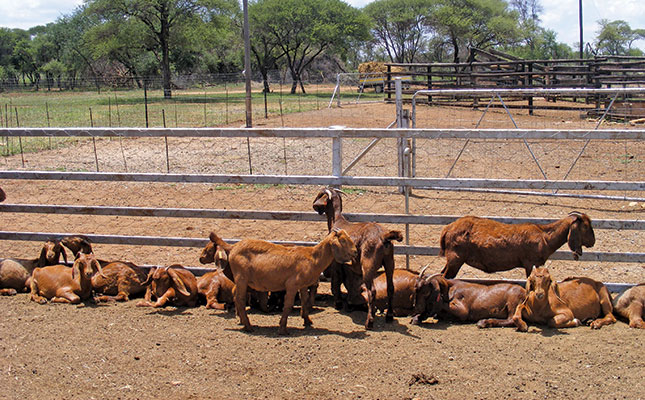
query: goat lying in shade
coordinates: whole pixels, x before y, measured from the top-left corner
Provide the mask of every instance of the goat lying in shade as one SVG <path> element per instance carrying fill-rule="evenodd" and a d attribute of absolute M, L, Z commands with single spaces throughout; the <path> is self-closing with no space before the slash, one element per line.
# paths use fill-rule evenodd
<path fill-rule="evenodd" d="M 67 254 L 59 242 L 52 240 L 47 240 L 41 249 L 39 257 L 35 259 L 5 259 L 0 261 L 0 295 L 14 295 L 18 292 L 25 292 L 29 290 L 30 284 L 28 281 L 31 276 L 34 269 L 58 264 L 62 253 L 65 262 L 67 262 Z"/>
<path fill-rule="evenodd" d="M 484 284 L 468 282 L 454 279 L 447 280 L 440 274 L 424 275 L 422 270 L 415 284 L 415 300 L 412 324 L 419 324 L 426 318 L 437 315 L 445 315 L 463 322 L 468 321 L 477 321 L 478 328 L 497 327 L 514 326 L 513 315 L 518 305 L 524 300 L 527 291 L 519 285 L 509 283 L 493 282 Z"/>
<path fill-rule="evenodd" d="M 446 257 L 446 264 L 441 273 L 448 279 L 454 278 L 464 263 L 488 273 L 509 270 L 515 268 L 524 268 L 527 278 L 530 274 L 532 267 L 544 265 L 547 260 L 558 248 L 567 242 L 576 260 L 582 255 L 582 246 L 593 247 L 596 241 L 590 218 L 585 214 L 573 211 L 566 217 L 549 224 L 506 224 L 488 219 L 471 216 L 462 217 L 444 227 L 441 234 L 439 255 Z"/>
<path fill-rule="evenodd" d="M 645 317 L 645 283 L 642 283 L 627 290 L 616 297 L 613 301 L 613 306 L 617 315 L 629 321 L 629 327 L 634 328 L 645 329 L 645 323 L 642 318 Z"/>
<path fill-rule="evenodd" d="M 97 274 L 92 277 L 92 287 L 97 295 L 94 300 L 98 302 L 117 301 L 128 301 L 131 296 L 139 295 L 147 289 L 142 283 L 147 279 L 147 272 L 142 268 L 130 262 L 116 261 L 112 262 L 98 259 L 98 261 L 102 268 L 103 274 Z M 90 241 L 86 237 L 78 235 L 66 237 L 61 240 L 61 243 L 71 251 L 77 257 L 81 254 L 87 254 L 94 253 Z"/>
<path fill-rule="evenodd" d="M 192 307 L 196 306 L 198 293 L 196 277 L 191 272 L 180 265 L 176 264 L 168 267 L 162 267 L 152 268 L 149 272 L 147 279 L 142 283 L 147 289 L 143 300 L 136 304 L 139 307 L 163 307 L 168 304 L 176 306 L 183 306 Z M 156 299 L 156 302 L 152 302 L 153 295 Z"/>
<path fill-rule="evenodd" d="M 337 309 L 342 307 L 340 288 L 341 281 L 346 285 L 348 299 L 361 299 L 361 283 L 366 289 L 368 309 L 365 325 L 367 330 L 373 327 L 375 308 L 374 300 L 376 293 L 373 283 L 379 269 L 384 268 L 386 276 L 388 306 L 386 313 L 386 322 L 391 322 L 393 318 L 392 303 L 395 289 L 392 280 L 393 271 L 395 267 L 393 241 L 402 241 L 403 237 L 401 232 L 397 230 L 387 230 L 380 225 L 372 222 L 362 223 L 352 223 L 346 220 L 342 214 L 342 200 L 339 190 L 332 188 L 327 188 L 320 191 L 315 198 L 313 205 L 314 210 L 327 216 L 328 229 L 342 229 L 346 231 L 358 249 L 358 256 L 348 265 L 332 264 L 331 268 L 332 276 L 332 291 Z"/>
<path fill-rule="evenodd" d="M 417 279 L 418 273 L 416 272 L 403 269 L 394 269 L 393 276 L 394 293 L 392 301 L 393 315 L 399 317 L 408 316 L 412 314 L 413 308 L 415 288 L 415 283 Z M 382 312 L 386 310 L 388 305 L 387 290 L 387 282 L 385 273 L 380 273 L 374 280 L 373 284 L 376 291 L 374 302 L 376 309 Z M 363 296 L 367 304 L 368 299 L 367 289 L 363 286 Z"/>
<path fill-rule="evenodd" d="M 517 307 L 513 316 L 513 320 L 519 331 L 527 331 L 528 327 L 525 320 L 539 324 L 547 324 L 552 328 L 564 328 L 581 326 L 582 322 L 589 321 L 592 329 L 597 329 L 616 322 L 613 312 L 611 297 L 608 290 L 602 283 L 589 278 L 583 277 L 568 278 L 559 283 L 552 282 L 550 274 L 546 267 L 538 267 L 533 269 L 526 283 L 527 294 L 525 300 Z"/>
<path fill-rule="evenodd" d="M 279 331 L 280 334 L 287 334 L 287 319 L 292 309 L 296 293 L 299 292 L 302 303 L 301 312 L 305 327 L 310 326 L 312 322 L 309 317 L 310 301 L 311 297 L 308 288 L 317 282 L 321 273 L 334 261 L 341 263 L 350 262 L 356 255 L 356 248 L 347 233 L 342 230 L 334 230 L 314 247 L 292 246 L 284 246 L 260 240 L 245 239 L 236 244 L 231 250 L 229 256 L 229 261 L 235 284 L 235 305 L 237 314 L 246 331 L 251 331 L 252 327 L 246 312 L 246 296 L 248 287 L 261 291 L 286 291 Z"/>
<path fill-rule="evenodd" d="M 31 291 L 31 300 L 43 304 L 50 300 L 55 303 L 69 303 L 76 304 L 91 297 L 92 290 L 91 283 L 92 276 L 96 273 L 101 273 L 101 268 L 93 254 L 80 254 L 78 258 L 74 261 L 72 268 L 62 265 L 57 265 L 40 268 L 36 268 L 33 272 L 30 285 Z"/>

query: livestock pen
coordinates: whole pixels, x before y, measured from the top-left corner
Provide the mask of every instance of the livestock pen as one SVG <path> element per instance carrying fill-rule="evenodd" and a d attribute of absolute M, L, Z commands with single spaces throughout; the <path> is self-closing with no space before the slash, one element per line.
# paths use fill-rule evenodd
<path fill-rule="evenodd" d="M 352 221 L 375 220 L 391 227 L 410 226 L 407 245 L 397 245 L 397 267 L 405 267 L 405 256 L 410 255 L 410 268 L 416 270 L 427 264 L 436 272 L 444 263 L 436 255 L 440 227 L 465 214 L 492 216 L 507 222 L 551 221 L 575 209 L 589 213 L 597 230 L 597 244 L 576 261 L 565 251 L 555 253 L 550 266 L 554 276 L 583 275 L 607 282 L 636 283 L 643 279 L 642 164 L 644 131 L 636 129 L 583 130 L 461 129 L 258 128 L 252 129 L 36 129 L 2 130 L 0 135 L 73 135 L 96 140 L 98 151 L 95 158 L 91 139 L 66 150 L 25 155 L 24 169 L 19 155 L 7 158 L 0 174 L 0 185 L 8 194 L 1 206 L 3 222 L 2 252 L 8 256 L 29 255 L 44 237 L 81 233 L 92 238 L 98 257 L 130 260 L 137 263 L 194 265 L 211 229 L 231 241 L 251 237 L 300 244 L 318 241 L 326 232 L 325 220 L 310 208 L 320 186 L 337 185 L 345 189 L 344 215 Z M 131 305 L 71 307 L 34 305 L 21 296 L 2 299 L 7 317 L 0 325 L 6 339 L 2 350 L 11 361 L 1 380 L 22 382 L 11 395 L 48 394 L 55 397 L 146 397 L 163 396 L 212 398 L 233 397 L 391 397 L 454 398 L 467 396 L 511 398 L 601 396 L 637 397 L 643 368 L 641 333 L 619 325 L 594 332 L 581 327 L 566 332 L 546 329 L 526 335 L 509 330 L 480 331 L 473 326 L 438 323 L 412 328 L 404 318 L 390 325 L 378 321 L 374 332 L 364 332 L 362 312 L 338 313 L 327 307 L 315 310 L 313 330 L 291 327 L 291 338 L 276 338 L 277 315 L 253 315 L 260 329 L 251 335 L 240 333 L 233 315 L 198 309 L 155 311 L 136 309 Z M 569 179 L 537 179 L 531 159 L 515 154 L 524 148 L 523 138 L 539 149 L 549 176 L 562 176 L 563 159 L 572 160 L 586 139 L 592 139 L 585 155 Z M 417 137 L 417 177 L 398 177 L 396 139 Z M 138 167 L 131 156 L 125 173 L 118 141 L 108 138 L 122 137 L 127 149 L 136 145 L 155 154 L 142 154 Z M 509 192 L 527 190 L 568 195 L 555 197 L 502 193 L 463 192 L 459 189 L 501 188 Z M 452 177 L 443 178 L 463 140 L 473 139 Z M 354 157 L 374 138 L 383 137 L 377 148 L 345 172 Z M 166 173 L 165 137 L 180 150 L 169 155 L 171 173 Z M 460 277 L 491 278 L 465 266 Z M 400 186 L 413 188 L 406 213 L 406 198 L 397 191 Z M 52 342 L 61 321 L 65 321 L 65 337 Z M 523 278 L 523 271 L 517 270 L 494 277 Z M 285 157 L 293 174 L 281 174 Z M 248 154 L 252 155 L 254 174 L 248 174 Z M 56 374 L 56 364 L 64 363 L 67 373 Z M 41 348 L 53 350 L 38 357 Z M 87 334 L 98 340 L 82 341 Z"/>

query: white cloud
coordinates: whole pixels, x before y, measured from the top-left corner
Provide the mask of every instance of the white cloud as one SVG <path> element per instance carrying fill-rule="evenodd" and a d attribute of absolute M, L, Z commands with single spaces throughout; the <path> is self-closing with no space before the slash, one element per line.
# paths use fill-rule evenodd
<path fill-rule="evenodd" d="M 83 4 L 83 0 L 24 0 L 18 5 L 9 0 L 0 0 L 0 27 L 28 29 L 27 28 L 39 25 L 44 25 L 51 22 L 55 22 L 57 18 L 70 13 L 79 5 Z"/>

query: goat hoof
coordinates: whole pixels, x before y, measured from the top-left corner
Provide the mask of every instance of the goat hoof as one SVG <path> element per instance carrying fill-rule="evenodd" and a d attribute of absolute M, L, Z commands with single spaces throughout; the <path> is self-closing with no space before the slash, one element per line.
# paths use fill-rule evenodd
<path fill-rule="evenodd" d="M 253 332 L 254 330 L 255 329 L 251 326 L 244 326 L 243 329 L 243 331 L 248 332 Z"/>
<path fill-rule="evenodd" d="M 477 322 L 476 326 L 481 329 L 486 328 L 487 328 L 487 325 L 484 320 Z"/>
<path fill-rule="evenodd" d="M 365 327 L 368 331 L 369 330 L 373 329 L 373 321 L 368 321 L 369 322 L 366 322 Z"/>

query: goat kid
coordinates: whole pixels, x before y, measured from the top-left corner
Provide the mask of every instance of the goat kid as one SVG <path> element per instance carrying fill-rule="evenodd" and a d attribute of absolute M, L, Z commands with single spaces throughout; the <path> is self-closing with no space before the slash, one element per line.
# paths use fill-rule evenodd
<path fill-rule="evenodd" d="M 517 307 L 513 316 L 513 320 L 518 330 L 525 332 L 529 329 L 524 319 L 539 324 L 547 324 L 552 328 L 565 328 L 581 326 L 581 321 L 590 321 L 591 329 L 599 329 L 603 326 L 615 323 L 611 298 L 608 290 L 602 283 L 585 277 L 568 278 L 559 283 L 552 282 L 551 275 L 546 267 L 534 267 L 526 283 L 527 294 L 525 300 Z"/>
<path fill-rule="evenodd" d="M 645 316 L 645 283 L 642 283 L 627 290 L 616 297 L 613 301 L 613 306 L 617 315 L 629 321 L 629 327 L 634 328 L 645 329 L 645 323 L 643 319 Z"/>
<path fill-rule="evenodd" d="M 403 269 L 395 269 L 393 275 L 394 294 L 392 300 L 393 312 L 394 316 L 400 317 L 412 315 L 413 310 L 414 297 L 415 289 L 415 284 L 419 273 Z M 380 273 L 374 280 L 374 287 L 376 291 L 374 302 L 376 309 L 382 312 L 386 310 L 388 305 L 387 292 L 387 282 L 385 273 Z M 368 298 L 366 289 L 363 285 L 363 296 L 366 303 Z"/>
<path fill-rule="evenodd" d="M 364 223 L 352 223 L 346 220 L 342 214 L 342 201 L 339 190 L 332 188 L 325 188 L 319 192 L 314 201 L 313 206 L 314 210 L 327 216 L 328 230 L 337 229 L 342 229 L 347 232 L 358 250 L 358 256 L 349 264 L 332 263 L 331 267 L 332 277 L 332 292 L 337 308 L 342 308 L 342 301 L 340 287 L 341 281 L 346 286 L 348 299 L 362 299 L 361 283 L 366 289 L 368 310 L 365 325 L 366 329 L 372 329 L 374 320 L 376 290 L 373 283 L 379 269 L 383 267 L 386 275 L 387 295 L 388 306 L 386 313 L 386 322 L 393 321 L 392 301 L 394 293 L 393 274 L 395 266 L 392 240 L 402 241 L 403 237 L 401 232 L 397 230 L 386 231 L 381 225 L 372 222 Z"/>
<path fill-rule="evenodd" d="M 197 282 L 195 276 L 181 265 L 176 264 L 166 267 L 162 267 L 152 268 L 149 272 L 146 280 L 141 285 L 148 287 L 143 300 L 137 303 L 137 307 L 163 307 L 169 303 L 177 307 L 182 306 L 192 307 L 196 306 L 198 293 L 197 286 Z M 156 302 L 152 303 L 152 296 L 156 297 Z"/>
<path fill-rule="evenodd" d="M 518 305 L 525 299 L 526 290 L 519 285 L 508 283 L 498 283 L 482 284 L 453 279 L 447 280 L 440 274 L 424 275 L 422 270 L 415 284 L 414 314 L 411 323 L 417 325 L 427 318 L 437 315 L 446 314 L 463 322 L 468 321 L 477 321 L 477 327 L 481 328 L 496 327 L 508 327 L 514 325 L 513 315 Z"/>
<path fill-rule="evenodd" d="M 312 325 L 309 313 L 311 297 L 308 288 L 317 282 L 321 273 L 330 265 L 333 260 L 340 263 L 350 262 L 356 255 L 357 249 L 349 236 L 344 230 L 334 230 L 314 247 L 292 246 L 284 246 L 260 240 L 246 239 L 233 246 L 229 255 L 229 261 L 235 284 L 235 305 L 237 314 L 246 331 L 252 331 L 253 329 L 246 313 L 246 295 L 249 287 L 259 291 L 286 291 L 279 331 L 280 334 L 287 334 L 287 319 L 292 309 L 296 293 L 300 293 L 302 303 L 301 312 L 305 327 Z"/>
<path fill-rule="evenodd" d="M 515 268 L 524 268 L 528 278 L 533 266 L 542 266 L 554 252 L 566 242 L 569 246 L 576 261 L 582 254 L 582 246 L 593 247 L 596 241 L 590 218 L 585 214 L 573 211 L 566 217 L 549 224 L 506 224 L 488 219 L 471 216 L 462 217 L 444 227 L 440 239 L 440 256 L 446 256 L 446 264 L 442 271 L 445 278 L 450 279 L 455 277 L 464 263 L 488 273 L 509 270 Z"/>
<path fill-rule="evenodd" d="M 43 245 L 38 258 L 34 259 L 8 259 L 0 260 L 0 295 L 14 295 L 18 292 L 24 292 L 29 291 L 30 285 L 29 280 L 35 268 L 59 264 L 61 253 L 66 264 L 67 261 L 67 255 L 59 241 L 53 240 L 48 240 Z"/>
<path fill-rule="evenodd" d="M 74 262 L 72 268 L 62 265 L 56 265 L 40 268 L 36 268 L 33 272 L 30 284 L 31 292 L 31 300 L 44 305 L 49 300 L 54 303 L 67 303 L 76 304 L 91 297 L 92 290 L 91 281 L 92 276 L 96 273 L 102 274 L 102 270 L 100 265 L 93 254 L 81 254 Z"/>

